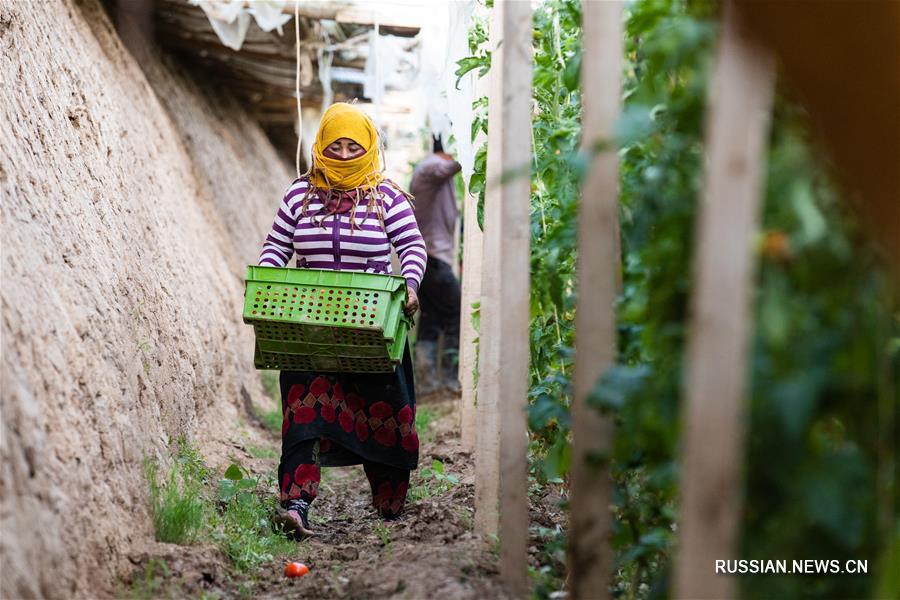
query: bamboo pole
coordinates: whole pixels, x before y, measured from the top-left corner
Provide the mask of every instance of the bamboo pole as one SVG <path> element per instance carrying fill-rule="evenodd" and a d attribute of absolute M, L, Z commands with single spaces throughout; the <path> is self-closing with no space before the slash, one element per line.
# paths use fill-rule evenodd
<path fill-rule="evenodd" d="M 678 598 L 729 598 L 737 595 L 734 579 L 716 572 L 716 562 L 733 558 L 739 533 L 744 442 L 744 411 L 753 269 L 751 238 L 756 229 L 761 202 L 760 185 L 764 176 L 764 154 L 768 138 L 769 116 L 773 97 L 774 73 L 771 57 L 742 40 L 735 23 L 732 4 L 726 4 L 712 87 L 706 139 L 708 158 L 698 219 L 698 239 L 694 258 L 693 309 L 689 338 L 682 458 L 680 541 L 676 563 L 674 596 Z"/>
<path fill-rule="evenodd" d="M 499 535 L 501 579 L 514 598 L 527 596 L 527 537 L 528 531 L 526 402 L 529 352 L 530 219 L 529 215 L 532 52 L 532 18 L 530 2 L 498 1 L 493 7 L 491 35 L 493 49 L 489 102 L 489 133 L 481 311 L 479 403 L 479 422 L 476 453 L 476 532 L 485 536 Z"/>
<path fill-rule="evenodd" d="M 574 390 L 572 409 L 573 452 L 572 457 L 570 545 L 570 589 L 572 598 L 608 598 L 614 558 L 611 546 L 611 521 L 612 483 L 606 462 L 591 461 L 590 456 L 605 456 L 610 452 L 613 426 L 610 418 L 587 406 L 587 398 L 601 374 L 616 361 L 616 327 L 615 304 L 619 286 L 618 157 L 613 140 L 615 122 L 619 113 L 623 48 L 622 3 L 588 1 L 583 4 L 582 106 L 583 122 L 582 150 L 593 157 L 583 186 L 578 225 L 578 307 L 576 312 Z"/>

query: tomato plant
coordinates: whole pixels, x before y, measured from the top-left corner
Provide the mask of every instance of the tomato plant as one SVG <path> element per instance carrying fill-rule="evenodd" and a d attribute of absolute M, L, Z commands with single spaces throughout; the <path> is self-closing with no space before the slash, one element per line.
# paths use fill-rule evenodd
<path fill-rule="evenodd" d="M 866 559 L 890 573 L 890 538 L 897 535 L 898 495 L 889 492 L 897 479 L 895 439 L 900 439 L 896 416 L 900 367 L 900 319 L 882 268 L 810 136 L 806 116 L 784 89 L 779 92 L 772 120 L 763 220 L 759 240 L 747 427 L 745 503 L 740 558 Z M 614 595 L 646 598 L 665 594 L 677 532 L 678 448 L 695 220 L 703 166 L 703 135 L 710 64 L 717 32 L 718 4 L 691 0 L 640 0 L 626 4 L 622 112 L 618 122 L 622 290 L 618 304 L 619 352 L 618 363 L 602 377 L 590 399 L 595 408 L 613 415 L 616 427 L 611 469 L 616 484 L 614 538 L 617 559 Z M 574 275 L 578 189 L 584 162 L 579 153 L 581 12 L 576 0 L 546 0 L 535 7 L 531 224 L 531 346 L 529 412 L 531 474 L 536 483 L 563 482 L 570 463 L 569 407 L 577 285 Z M 742 593 L 749 597 L 854 597 L 872 595 L 877 576 L 742 577 Z M 486 70 L 490 56 L 481 50 L 486 36 L 481 24 L 470 38 L 473 57 L 463 68 Z M 538 596 L 560 589 L 565 573 L 549 566 L 539 571 Z M 483 194 L 486 147 L 481 147 L 469 188 Z M 486 130 L 486 99 L 479 99 L 473 133 Z"/>

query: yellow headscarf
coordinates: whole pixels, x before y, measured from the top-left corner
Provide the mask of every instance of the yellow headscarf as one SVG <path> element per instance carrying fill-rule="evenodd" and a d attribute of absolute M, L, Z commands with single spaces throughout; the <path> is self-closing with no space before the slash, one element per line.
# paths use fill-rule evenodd
<path fill-rule="evenodd" d="M 335 103 L 326 110 L 322 118 L 312 149 L 312 165 L 309 173 L 315 187 L 324 189 L 351 190 L 359 188 L 374 189 L 384 179 L 380 169 L 378 135 L 373 123 L 366 114 L 356 107 L 347 103 Z M 324 150 L 332 143 L 341 138 L 349 138 L 365 149 L 365 153 L 358 157 L 348 160 L 330 158 L 324 155 Z"/>

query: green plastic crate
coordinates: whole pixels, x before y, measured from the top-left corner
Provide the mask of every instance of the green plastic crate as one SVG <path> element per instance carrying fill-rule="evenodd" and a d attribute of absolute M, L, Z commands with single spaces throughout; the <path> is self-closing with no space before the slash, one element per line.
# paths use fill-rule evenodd
<path fill-rule="evenodd" d="M 403 313 L 406 297 L 405 278 L 357 272 L 249 266 L 247 273 L 243 320 L 254 326 L 256 337 L 255 363 L 258 369 L 315 370 L 341 372 L 391 372 L 402 358 L 410 323 Z"/>
<path fill-rule="evenodd" d="M 261 350 L 258 342 L 255 351 L 255 366 L 259 369 L 267 369 L 301 371 L 348 372 L 363 373 L 381 373 L 393 371 L 402 359 L 404 348 L 407 343 L 406 327 L 404 325 L 404 333 L 397 336 L 389 349 L 390 360 L 385 360 L 383 356 L 379 357 L 345 356 L 340 354 L 340 349 L 330 349 L 328 354 L 295 354 L 280 352 L 271 352 Z"/>

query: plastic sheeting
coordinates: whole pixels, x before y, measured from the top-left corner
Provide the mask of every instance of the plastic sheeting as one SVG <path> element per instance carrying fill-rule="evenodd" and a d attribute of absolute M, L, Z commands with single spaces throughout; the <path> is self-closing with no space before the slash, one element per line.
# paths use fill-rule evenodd
<path fill-rule="evenodd" d="M 430 129 L 435 134 L 441 134 L 445 142 L 445 148 L 451 150 L 446 143 L 451 133 L 455 141 L 452 149 L 462 167 L 462 173 L 466 180 L 471 176 L 474 165 L 474 149 L 471 141 L 472 103 L 475 99 L 475 73 L 464 75 L 457 86 L 455 72 L 458 67 L 456 62 L 469 55 L 467 35 L 477 4 L 474 0 L 434 2 L 430 10 L 435 16 L 423 25 L 419 36 L 422 41 L 420 79 L 425 112 Z"/>
<path fill-rule="evenodd" d="M 462 166 L 463 176 L 468 180 L 474 167 L 474 148 L 471 141 L 472 103 L 476 96 L 476 74 L 469 73 L 456 82 L 457 61 L 468 56 L 467 33 L 478 4 L 475 0 L 423 0 L 429 18 L 424 20 L 416 44 L 409 39 L 370 33 L 365 71 L 354 72 L 331 67 L 332 51 L 326 34 L 326 47 L 319 49 L 318 74 L 323 87 L 326 106 L 332 102 L 332 81 L 357 80 L 364 85 L 366 96 L 376 102 L 367 108 L 380 126 L 381 118 L 398 119 L 398 110 L 408 113 L 394 130 L 393 147 L 410 145 L 403 162 L 415 158 L 418 142 L 410 143 L 426 127 L 443 138 L 447 149 L 454 153 Z M 280 0 L 189 0 L 191 4 L 201 8 L 224 45 L 235 50 L 241 49 L 252 19 L 265 31 L 280 30 L 294 15 L 281 10 L 290 4 Z M 303 136 L 308 141 L 318 123 L 318 114 L 304 107 L 302 124 Z M 386 96 L 386 90 L 407 90 L 409 94 L 401 95 L 403 106 L 388 106 L 397 100 Z M 375 6 L 379 2 L 360 3 Z M 419 101 L 408 100 L 413 94 Z M 451 134 L 455 143 L 448 143 Z M 307 141 L 303 151 L 308 154 Z"/>
<path fill-rule="evenodd" d="M 283 1 L 257 0 L 251 3 L 247 3 L 243 0 L 189 0 L 192 5 L 199 6 L 205 13 L 218 37 L 225 46 L 237 51 L 241 48 L 252 18 L 263 31 L 267 32 L 277 29 L 280 35 L 283 27 L 293 16 L 282 12 Z"/>

